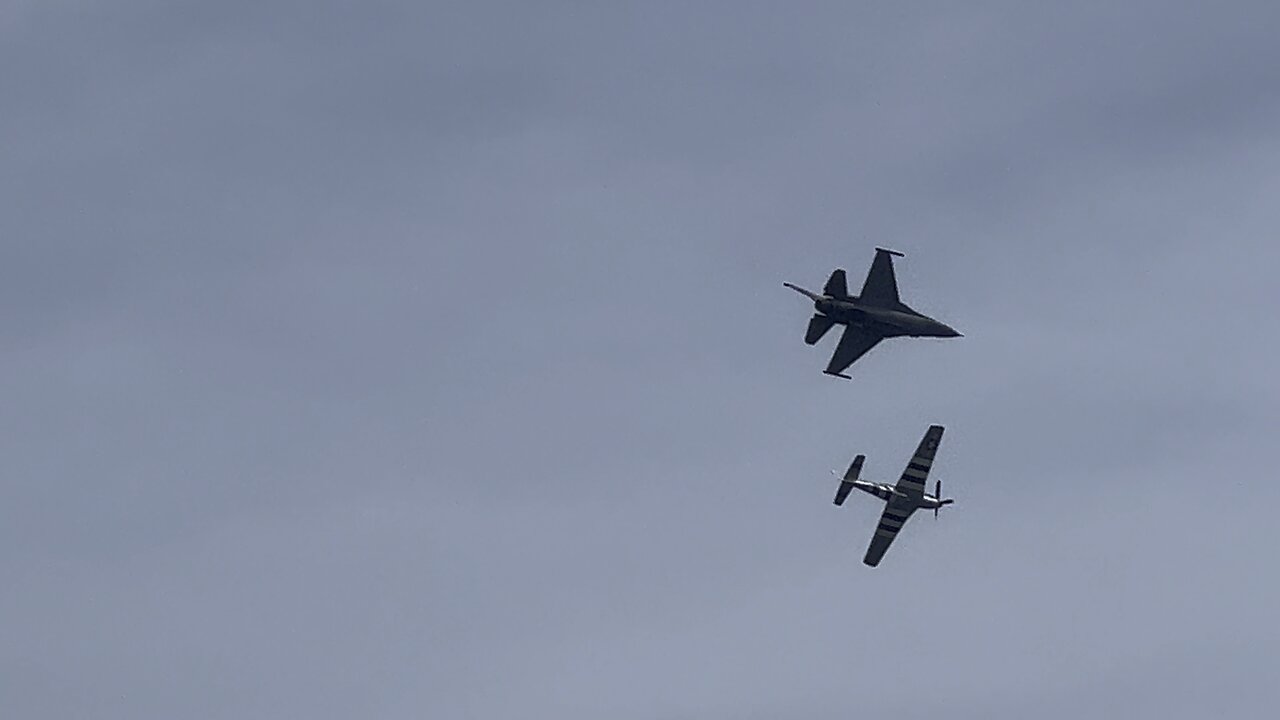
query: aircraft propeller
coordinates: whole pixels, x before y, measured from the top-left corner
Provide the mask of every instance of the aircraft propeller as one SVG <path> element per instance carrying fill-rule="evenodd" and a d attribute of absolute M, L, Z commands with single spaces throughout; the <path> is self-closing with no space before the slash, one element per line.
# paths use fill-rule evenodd
<path fill-rule="evenodd" d="M 935 498 L 939 504 L 934 509 L 935 518 L 937 518 L 941 506 L 950 504 L 955 501 L 952 499 L 942 499 L 941 492 L 941 481 L 940 479 L 936 481 L 935 488 Z"/>

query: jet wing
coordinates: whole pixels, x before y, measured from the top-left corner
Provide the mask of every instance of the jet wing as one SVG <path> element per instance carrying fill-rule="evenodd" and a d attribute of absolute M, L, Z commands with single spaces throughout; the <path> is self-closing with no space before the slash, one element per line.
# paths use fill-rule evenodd
<path fill-rule="evenodd" d="M 910 496 L 918 497 L 924 493 L 925 485 L 936 451 L 944 431 L 944 426 L 934 425 L 927 430 L 918 447 L 896 485 L 896 489 Z"/>
<path fill-rule="evenodd" d="M 848 325 L 844 332 L 824 373 L 848 379 L 847 375 L 841 373 L 854 362 L 873 348 L 883 337 L 857 326 Z"/>
<path fill-rule="evenodd" d="M 863 561 L 868 566 L 876 567 L 906 521 L 915 510 L 914 506 L 908 504 L 898 505 L 891 499 L 884 510 Z"/>
<path fill-rule="evenodd" d="M 899 295 L 891 256 L 903 256 L 898 252 L 881 248 L 876 248 L 876 254 L 859 296 L 859 300 L 865 303 L 881 307 L 895 307 L 900 304 Z"/>

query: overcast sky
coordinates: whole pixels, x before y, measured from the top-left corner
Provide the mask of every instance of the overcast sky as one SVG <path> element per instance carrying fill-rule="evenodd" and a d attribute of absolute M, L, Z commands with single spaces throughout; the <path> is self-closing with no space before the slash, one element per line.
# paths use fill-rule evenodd
<path fill-rule="evenodd" d="M 17 718 L 384 718 L 689 720 L 895 718 L 1272 717 L 1280 696 L 1277 448 L 1280 332 L 1280 4 L 1260 3 L 572 3 L 16 0 L 0 5 L 0 302 L 0 715 Z M 887 340 L 838 381 L 821 373 L 835 342 L 802 344 L 810 306 L 781 282 L 818 287 L 837 265 L 859 286 L 877 245 L 896 249 L 903 300 L 966 334 L 960 339 Z M 894 481 L 929 423 L 948 426 L 934 469 L 957 504 L 913 518 L 876 570 L 861 565 L 881 504 L 861 494 L 837 510 L 829 470 L 867 453 L 866 478 Z"/>

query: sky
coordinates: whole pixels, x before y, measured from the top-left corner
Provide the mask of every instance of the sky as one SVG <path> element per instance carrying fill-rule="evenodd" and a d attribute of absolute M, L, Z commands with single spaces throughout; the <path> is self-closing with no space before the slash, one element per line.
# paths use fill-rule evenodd
<path fill-rule="evenodd" d="M 20 718 L 614 718 L 618 720 L 904 718 L 1271 717 L 1280 698 L 1276 505 L 1280 489 L 1268 471 L 1279 428 L 1280 293 L 1280 7 L 1273 3 L 515 2 L 18 0 L 0 5 L 0 343 L 0 706 Z M 821 374 L 835 341 L 801 342 L 811 306 L 780 283 L 817 287 L 838 266 L 858 285 L 878 245 L 895 249 L 903 300 L 963 332 L 964 338 L 886 340 L 838 380 Z M 956 504 L 912 519 L 877 569 L 860 563 L 881 507 L 867 495 L 834 508 L 832 470 L 865 452 L 864 478 L 893 481 L 930 423 L 948 427 L 933 469 Z"/>

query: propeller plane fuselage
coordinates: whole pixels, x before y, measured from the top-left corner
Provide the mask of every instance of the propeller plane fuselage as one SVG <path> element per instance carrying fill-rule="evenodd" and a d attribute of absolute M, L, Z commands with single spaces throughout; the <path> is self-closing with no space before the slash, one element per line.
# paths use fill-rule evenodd
<path fill-rule="evenodd" d="M 894 498 L 911 501 L 919 509 L 936 509 L 951 503 L 952 499 L 943 499 L 935 495 L 925 494 L 914 497 L 904 492 L 895 489 L 893 485 L 862 480 L 856 480 L 852 482 L 853 487 L 883 500 L 887 501 Z"/>

